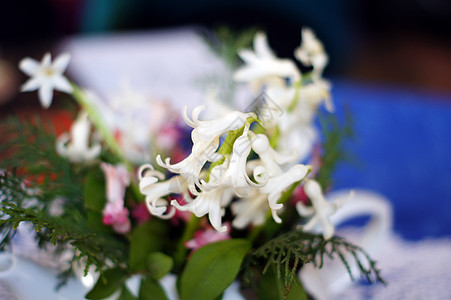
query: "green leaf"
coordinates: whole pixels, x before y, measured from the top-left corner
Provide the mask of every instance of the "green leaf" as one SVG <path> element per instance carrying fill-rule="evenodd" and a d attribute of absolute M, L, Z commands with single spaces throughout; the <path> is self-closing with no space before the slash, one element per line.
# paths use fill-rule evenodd
<path fill-rule="evenodd" d="M 86 220 L 89 227 L 93 229 L 97 232 L 109 233 L 113 233 L 113 230 L 111 226 L 106 226 L 103 222 L 103 216 L 101 212 L 94 211 L 90 210 L 88 210 L 86 214 L 87 219 Z"/>
<path fill-rule="evenodd" d="M 307 295 L 304 290 L 302 285 L 297 277 L 291 287 L 287 288 L 282 277 L 284 272 L 281 272 L 281 277 L 277 275 L 276 267 L 272 265 L 267 268 L 267 272 L 262 275 L 258 288 L 258 298 L 261 300 L 274 300 L 278 299 L 283 300 L 308 300 Z"/>
<path fill-rule="evenodd" d="M 150 272 L 150 276 L 156 280 L 158 280 L 167 274 L 172 268 L 174 263 L 172 258 L 160 252 L 155 252 L 157 253 L 150 253 L 147 259 L 147 264 L 149 272 Z"/>
<path fill-rule="evenodd" d="M 137 299 L 129 290 L 126 286 L 125 283 L 122 288 L 121 294 L 119 296 L 118 300 L 137 300 Z"/>
<path fill-rule="evenodd" d="M 140 288 L 139 293 L 139 300 L 166 300 L 168 299 L 165 292 L 159 283 L 159 282 L 154 279 L 150 276 L 147 276 L 142 279 Z"/>
<path fill-rule="evenodd" d="M 99 170 L 92 170 L 86 175 L 86 179 L 84 187 L 84 201 L 86 207 L 91 210 L 98 212 L 102 211 L 106 203 L 106 195 L 105 182 L 104 178 L 102 174 Z"/>
<path fill-rule="evenodd" d="M 99 278 L 97 282 L 93 288 L 85 297 L 88 299 L 102 299 L 107 297 L 111 295 L 119 289 L 125 280 L 127 276 L 126 270 L 118 269 L 109 269 L 104 272 Z"/>
<path fill-rule="evenodd" d="M 222 293 L 233 281 L 239 272 L 242 261 L 247 252 L 251 247 L 249 240 L 239 239 L 232 239 L 209 244 L 201 248 L 194 252 L 182 274 L 180 286 L 182 300 L 193 300 L 197 299 L 206 300 L 214 299 Z"/>
<path fill-rule="evenodd" d="M 129 267 L 130 271 L 139 271 L 147 269 L 148 261 L 147 261 L 149 253 L 156 252 L 160 251 L 162 247 L 166 233 L 166 227 L 162 225 L 162 223 L 157 220 L 152 220 L 134 229 L 131 235 L 130 244 Z"/>

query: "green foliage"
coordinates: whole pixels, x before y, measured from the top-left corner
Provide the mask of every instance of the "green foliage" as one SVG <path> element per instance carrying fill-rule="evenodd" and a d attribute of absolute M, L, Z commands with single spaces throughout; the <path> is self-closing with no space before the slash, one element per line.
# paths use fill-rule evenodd
<path fill-rule="evenodd" d="M 236 68 L 239 63 L 239 58 L 237 54 L 240 49 L 250 48 L 254 37 L 258 30 L 257 28 L 250 28 L 246 30 L 232 31 L 229 27 L 223 26 L 215 30 L 215 36 L 211 38 L 206 37 L 205 39 L 207 43 L 214 52 L 220 57 L 232 68 Z"/>
<path fill-rule="evenodd" d="M 105 205 L 107 200 L 106 197 L 106 188 L 105 184 L 104 175 L 97 168 L 96 170 L 90 170 L 86 175 L 83 193 L 84 197 L 84 203 L 87 209 L 91 210 L 95 212 L 101 212 Z"/>
<path fill-rule="evenodd" d="M 16 118 L 8 118 L 2 125 L 6 132 L 11 133 L 2 142 L 0 146 L 0 153 L 2 157 L 0 164 L 0 168 L 9 169 L 16 169 L 18 173 L 24 173 L 26 174 L 22 179 L 29 181 L 39 181 L 40 195 L 40 201 L 43 206 L 42 209 L 47 210 L 51 201 L 58 197 L 66 198 L 72 200 L 66 204 L 74 208 L 82 205 L 83 197 L 82 184 L 82 180 L 85 169 L 74 169 L 68 160 L 58 155 L 55 150 L 55 142 L 56 138 L 54 134 L 52 125 L 37 118 L 29 122 L 24 122 Z"/>
<path fill-rule="evenodd" d="M 141 300 L 166 300 L 168 299 L 163 289 L 159 283 L 159 282 L 150 276 L 147 276 L 142 279 L 138 299 Z"/>
<path fill-rule="evenodd" d="M 318 115 L 321 126 L 321 131 L 323 135 L 321 163 L 321 167 L 316 178 L 320 185 L 326 189 L 332 185 L 331 179 L 332 175 L 339 163 L 344 161 L 351 162 L 352 158 L 349 153 L 345 152 L 344 145 L 345 140 L 349 139 L 354 137 L 353 128 L 353 122 L 352 117 L 349 111 L 345 111 L 344 121 L 341 125 L 336 116 L 331 114 L 319 111 Z"/>
<path fill-rule="evenodd" d="M 102 299 L 110 296 L 120 288 L 123 284 L 127 277 L 127 273 L 122 269 L 116 268 L 107 270 L 100 276 L 95 285 L 85 296 L 88 299 Z"/>
<path fill-rule="evenodd" d="M 167 234 L 167 226 L 162 222 L 157 220 L 153 220 L 137 227 L 132 231 L 129 245 L 130 253 L 128 263 L 129 269 L 132 271 L 141 271 L 146 270 L 148 263 L 148 254 L 162 250 L 164 239 Z"/>
<path fill-rule="evenodd" d="M 234 280 L 238 274 L 243 259 L 251 246 L 249 241 L 242 239 L 232 239 L 209 244 L 199 249 L 193 253 L 186 266 L 181 276 L 180 287 L 181 300 L 191 300 L 200 299 L 205 300 L 214 299 L 220 295 Z"/>
<path fill-rule="evenodd" d="M 123 284 L 121 292 L 118 298 L 118 300 L 137 300 L 137 298 L 130 292 L 125 284 Z"/>
<path fill-rule="evenodd" d="M 174 264 L 174 262 L 172 258 L 160 252 L 156 252 L 148 255 L 147 261 L 147 265 L 149 272 L 149 277 L 150 275 L 153 279 L 158 280 L 165 276 L 166 274 L 170 272 Z"/>
<path fill-rule="evenodd" d="M 313 263 L 317 268 L 322 268 L 325 255 L 333 260 L 338 257 L 345 266 L 350 276 L 354 280 L 348 260 L 352 260 L 357 264 L 361 274 L 369 283 L 378 282 L 385 283 L 380 275 L 380 271 L 376 268 L 376 264 L 363 249 L 346 241 L 339 237 L 333 237 L 327 241 L 320 235 L 315 235 L 303 232 L 299 230 L 293 230 L 293 231 L 283 234 L 269 241 L 255 250 L 252 254 L 253 263 L 259 263 L 262 259 L 267 262 L 263 273 L 267 272 L 269 267 L 274 266 L 278 277 L 283 276 L 285 283 L 288 289 L 297 279 L 296 273 L 302 263 Z M 366 264 L 362 262 L 362 259 L 366 260 Z"/>
<path fill-rule="evenodd" d="M 50 243 L 54 245 L 57 253 L 68 247 L 74 247 L 72 262 L 82 259 L 87 269 L 93 264 L 101 272 L 107 268 L 107 261 L 116 265 L 124 265 L 128 253 L 123 241 L 110 230 L 106 230 L 102 223 L 95 226 L 92 221 L 94 211 L 86 207 L 83 202 L 83 198 L 91 198 L 90 184 L 84 189 L 84 180 L 88 171 L 88 167 L 74 166 L 67 160 L 59 156 L 55 150 L 55 137 L 49 124 L 37 119 L 32 122 L 23 122 L 16 118 L 6 120 L 3 127 L 11 134 L 0 147 L 0 154 L 8 159 L 1 160 L 0 167 L 8 170 L 1 173 L 0 178 L 0 193 L 2 200 L 0 227 L 1 232 L 5 234 L 1 245 L 1 249 L 8 243 L 18 225 L 22 222 L 32 222 L 37 232 L 38 242 L 40 246 Z M 56 213 L 51 210 L 56 198 L 60 201 L 61 211 Z M 71 266 L 60 275 L 63 282 L 71 273 Z M 92 209 L 95 205 L 88 203 Z"/>
<path fill-rule="evenodd" d="M 287 287 L 285 283 L 281 277 L 277 275 L 277 271 L 274 265 L 271 264 L 267 269 L 267 270 L 261 277 L 258 287 L 257 293 L 260 300 L 272 300 L 276 299 L 295 300 L 307 300 L 307 296 L 305 291 L 303 287 L 298 278 L 294 278 L 295 282 L 291 286 Z"/>

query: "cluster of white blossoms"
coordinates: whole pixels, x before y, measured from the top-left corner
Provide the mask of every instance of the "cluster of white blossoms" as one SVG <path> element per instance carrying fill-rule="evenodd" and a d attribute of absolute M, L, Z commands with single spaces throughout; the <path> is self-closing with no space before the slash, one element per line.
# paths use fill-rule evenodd
<path fill-rule="evenodd" d="M 313 124 L 314 118 L 320 104 L 324 103 L 326 109 L 330 112 L 334 110 L 330 94 L 330 83 L 322 78 L 322 73 L 328 62 L 328 57 L 321 42 L 309 28 L 303 28 L 302 33 L 302 43 L 294 52 L 294 56 L 305 66 L 312 67 L 312 71 L 306 76 L 302 74 L 293 60 L 278 58 L 270 48 L 265 34 L 261 32 L 254 37 L 254 51 L 247 49 L 239 51 L 239 55 L 246 64 L 234 73 L 234 79 L 238 82 L 246 82 L 256 95 L 264 94 L 265 100 L 265 105 L 259 108 L 259 119 L 261 119 L 268 130 L 278 127 L 280 137 L 277 148 L 287 150 L 296 149 L 297 154 L 296 161 L 304 161 L 310 154 L 314 144 L 318 139 L 318 133 Z"/>
<path fill-rule="evenodd" d="M 156 157 L 158 164 L 176 175 L 165 181 L 165 174 L 155 170 L 151 165 L 143 165 L 139 171 L 140 190 L 146 197 L 146 203 L 150 213 L 163 218 L 171 218 L 174 214 L 176 209 L 193 212 L 198 218 L 207 214 L 214 229 L 224 232 L 228 229 L 222 225 L 222 217 L 225 211 L 225 207 L 231 203 L 232 199 L 237 198 L 232 205 L 232 211 L 235 216 L 232 225 L 237 228 L 242 228 L 249 224 L 262 224 L 265 219 L 265 214 L 269 207 L 276 222 L 282 222 L 276 213 L 284 206 L 277 202 L 284 191 L 294 183 L 303 179 L 309 171 L 311 167 L 301 164 L 296 164 L 284 172 L 282 166 L 293 161 L 294 156 L 277 153 L 269 144 L 267 136 L 263 134 L 255 134 L 249 127 L 256 117 L 254 113 L 232 112 L 225 116 L 216 119 L 204 121 L 199 120 L 199 114 L 205 107 L 199 106 L 193 110 L 192 119 L 188 118 L 185 108 L 183 116 L 189 126 L 193 127 L 192 136 L 193 145 L 191 154 L 179 163 L 171 164 L 169 157 L 163 162 L 160 156 Z M 187 204 L 180 204 L 176 200 L 168 201 L 165 197 L 171 194 L 182 194 Z M 228 133 L 220 148 L 220 137 Z M 252 150 L 256 155 L 256 159 L 249 159 Z M 208 170 L 203 170 L 207 163 L 211 164 Z M 224 151 L 227 147 L 230 151 Z"/>
<path fill-rule="evenodd" d="M 319 106 L 323 103 L 329 112 L 334 110 L 330 95 L 330 84 L 321 76 L 329 60 L 322 44 L 310 29 L 302 29 L 302 44 L 295 50 L 294 55 L 301 63 L 312 68 L 308 75 L 303 75 L 292 60 L 278 58 L 270 48 L 265 33 L 257 33 L 254 39 L 254 49 L 241 50 L 238 54 L 244 62 L 243 66 L 234 73 L 234 81 L 247 83 L 252 91 L 259 95 L 264 94 L 265 99 L 257 105 L 256 114 L 239 112 L 229 108 L 221 109 L 227 113 L 218 118 L 206 121 L 199 120 L 199 116 L 204 107 L 200 106 L 193 110 L 192 119 L 188 118 L 185 107 L 183 115 L 187 124 L 193 128 L 192 135 L 193 147 L 192 152 L 185 160 L 171 165 L 169 157 L 164 161 L 158 155 L 157 164 L 176 175 L 166 180 L 165 174 L 155 170 L 151 165 L 143 165 L 139 172 L 140 190 L 146 197 L 146 204 L 151 213 L 162 218 L 171 218 L 177 209 L 194 213 L 198 217 L 208 215 L 211 224 L 218 231 L 224 232 L 228 229 L 221 223 L 227 206 L 233 215 L 232 226 L 241 230 L 249 225 L 259 225 L 265 223 L 267 211 L 271 211 L 273 219 L 278 223 L 282 221 L 277 213 L 285 206 L 279 202 L 283 192 L 295 183 L 304 180 L 304 189 L 312 204 L 308 207 L 299 202 L 296 207 L 299 214 L 304 217 L 312 217 L 303 229 L 308 231 L 319 226 L 325 238 L 331 238 L 335 229 L 328 218 L 340 207 L 341 203 L 328 203 L 325 199 L 321 188 L 315 180 L 306 178 L 312 166 L 294 163 L 306 161 L 319 137 L 313 122 Z M 254 133 L 250 128 L 250 123 L 255 120 L 261 122 L 269 135 L 276 133 L 278 142 L 275 149 L 271 146 L 267 135 Z M 179 194 L 183 195 L 186 203 L 180 203 L 175 200 L 169 200 L 168 195 Z M 229 135 L 220 147 L 220 136 Z"/>

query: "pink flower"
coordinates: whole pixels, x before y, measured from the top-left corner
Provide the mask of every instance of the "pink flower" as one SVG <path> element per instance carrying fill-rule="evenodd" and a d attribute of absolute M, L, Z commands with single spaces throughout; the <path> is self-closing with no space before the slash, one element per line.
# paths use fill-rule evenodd
<path fill-rule="evenodd" d="M 131 227 L 130 221 L 128 217 L 129 213 L 128 209 L 124 207 L 124 199 L 126 187 L 130 184 L 130 177 L 126 168 L 124 165 L 118 165 L 114 166 L 110 164 L 102 162 L 100 165 L 106 177 L 106 191 L 107 203 L 102 213 L 103 215 L 103 221 L 105 225 L 111 225 L 116 232 L 121 233 L 125 233 L 129 231 Z"/>
<path fill-rule="evenodd" d="M 230 225 L 229 227 L 227 223 L 227 231 L 225 232 L 220 232 L 212 228 L 203 229 L 199 230 L 194 234 L 194 238 L 186 242 L 185 245 L 187 248 L 195 250 L 205 245 L 218 241 L 230 239 Z"/>
<path fill-rule="evenodd" d="M 103 222 L 105 225 L 112 226 L 117 233 L 124 234 L 130 231 L 131 227 L 131 223 L 128 217 L 129 213 L 128 209 L 123 206 L 123 200 L 119 201 L 113 202 L 108 202 L 105 207 L 103 211 Z"/>
<path fill-rule="evenodd" d="M 145 202 L 142 202 L 133 207 L 133 208 L 131 212 L 132 217 L 140 224 L 144 223 L 149 220 L 151 216 L 148 210 Z"/>
<path fill-rule="evenodd" d="M 298 186 L 294 191 L 292 195 L 292 203 L 294 204 L 298 204 L 296 203 L 300 202 L 304 205 L 309 205 L 310 202 L 304 190 L 304 186 Z"/>

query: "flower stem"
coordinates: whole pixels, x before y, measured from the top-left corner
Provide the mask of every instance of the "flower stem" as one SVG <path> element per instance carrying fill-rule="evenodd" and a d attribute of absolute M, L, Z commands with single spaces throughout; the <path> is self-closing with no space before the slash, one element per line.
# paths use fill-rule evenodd
<path fill-rule="evenodd" d="M 74 91 L 72 95 L 76 101 L 81 107 L 85 111 L 86 111 L 91 121 L 102 136 L 103 139 L 109 148 L 115 156 L 119 158 L 121 162 L 126 166 L 129 172 L 133 174 L 135 171 L 133 165 L 128 161 L 111 131 L 107 126 L 105 121 L 103 117 L 89 99 L 88 100 L 81 88 L 74 83 L 72 85 Z M 137 185 L 135 181 L 132 181 L 131 188 L 133 193 L 137 199 L 142 198 L 142 196 Z"/>
<path fill-rule="evenodd" d="M 200 227 L 202 219 L 197 217 L 193 214 L 192 215 L 186 226 L 182 236 L 177 246 L 176 253 L 175 251 L 174 257 L 176 268 L 181 268 L 185 260 L 188 250 L 185 245 L 185 243 L 193 237 L 196 230 Z"/>

